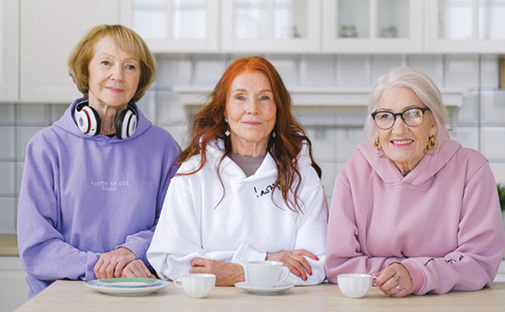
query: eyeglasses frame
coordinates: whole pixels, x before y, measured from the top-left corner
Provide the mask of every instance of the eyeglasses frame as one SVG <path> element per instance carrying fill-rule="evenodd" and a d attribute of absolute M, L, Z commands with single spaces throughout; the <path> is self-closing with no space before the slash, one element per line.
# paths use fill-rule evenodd
<path fill-rule="evenodd" d="M 424 121 L 424 116 L 426 111 L 430 111 L 431 110 L 427 107 L 411 107 L 399 113 L 394 113 L 387 111 L 376 111 L 372 113 L 371 114 L 372 119 L 374 120 L 375 124 L 379 129 L 384 130 L 388 130 L 394 127 L 395 121 L 396 123 L 397 116 L 400 116 L 402 120 L 405 124 L 406 125 L 410 127 L 417 127 L 415 126 L 411 126 L 406 123 L 404 119 L 403 114 L 408 111 L 413 109 L 417 109 L 421 110 L 423 115 L 422 116 Z M 375 120 L 375 116 L 380 113 L 388 113 L 394 116 L 393 124 L 390 127 L 386 128 L 382 128 L 378 126 L 376 121 Z"/>

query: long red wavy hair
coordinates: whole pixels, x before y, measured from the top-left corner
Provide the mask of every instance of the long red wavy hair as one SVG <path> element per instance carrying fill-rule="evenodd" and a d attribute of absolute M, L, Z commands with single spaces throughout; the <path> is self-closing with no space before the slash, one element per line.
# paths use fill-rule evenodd
<path fill-rule="evenodd" d="M 274 100 L 277 107 L 276 123 L 274 129 L 276 135 L 270 138 L 267 149 L 276 163 L 277 171 L 277 177 L 273 189 L 280 188 L 284 201 L 291 211 L 302 212 L 297 197 L 301 177 L 296 158 L 302 148 L 302 144 L 307 144 L 312 166 L 321 178 L 321 170 L 314 160 L 312 154 L 312 146 L 303 128 L 296 120 L 291 111 L 291 97 L 275 67 L 263 57 L 255 56 L 252 57 L 240 58 L 231 63 L 212 92 L 208 97 L 208 104 L 195 115 L 192 130 L 192 139 L 188 147 L 180 154 L 177 165 L 179 166 L 191 157 L 195 155 L 201 154 L 201 165 L 194 171 L 182 175 L 189 175 L 198 172 L 206 162 L 206 146 L 213 138 L 219 138 L 225 140 L 225 152 L 221 161 L 232 152 L 231 139 L 223 134 L 227 128 L 225 117 L 226 103 L 232 81 L 239 75 L 247 71 L 259 71 L 266 75 L 272 87 Z M 294 195 L 291 200 L 288 192 L 292 191 Z"/>

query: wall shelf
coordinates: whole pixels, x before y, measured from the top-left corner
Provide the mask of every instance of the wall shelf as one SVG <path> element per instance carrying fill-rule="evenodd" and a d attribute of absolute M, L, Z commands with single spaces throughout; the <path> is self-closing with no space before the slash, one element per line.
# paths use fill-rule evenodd
<path fill-rule="evenodd" d="M 305 106 L 312 107 L 317 106 L 341 108 L 350 107 L 367 107 L 369 98 L 370 88 L 314 88 L 291 88 L 290 91 L 292 98 L 293 106 Z M 180 103 L 185 106 L 202 106 L 205 102 L 207 94 L 211 93 L 212 87 L 173 86 L 172 91 L 179 94 Z M 462 96 L 469 91 L 459 88 L 448 88 L 446 89 L 441 89 L 444 103 L 449 110 L 459 108 L 462 104 Z"/>
<path fill-rule="evenodd" d="M 367 115 L 368 102 L 371 88 L 303 88 L 291 88 L 290 91 L 292 97 L 293 109 L 298 112 L 320 110 L 340 115 L 349 114 L 351 118 L 356 116 L 356 111 L 361 110 L 363 115 Z M 212 87 L 180 86 L 174 86 L 171 91 L 176 92 L 179 96 L 180 103 L 185 109 L 189 116 L 194 115 L 205 104 L 207 95 L 211 92 Z M 455 128 L 457 120 L 457 113 L 463 102 L 463 95 L 469 91 L 461 88 L 446 88 L 440 90 L 449 115 L 448 125 L 449 129 Z M 346 124 L 340 125 L 337 120 L 333 125 L 324 125 L 337 127 L 344 126 L 349 126 Z M 345 118 L 340 118 L 345 123 Z"/>

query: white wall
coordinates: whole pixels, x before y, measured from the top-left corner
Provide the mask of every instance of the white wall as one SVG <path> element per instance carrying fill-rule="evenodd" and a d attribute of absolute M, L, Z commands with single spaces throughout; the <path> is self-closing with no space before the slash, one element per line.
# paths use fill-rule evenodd
<path fill-rule="evenodd" d="M 462 88 L 466 91 L 460 108 L 454 116 L 456 127 L 451 130 L 451 136 L 466 146 L 480 150 L 489 160 L 497 181 L 505 184 L 505 97 L 505 91 L 499 91 L 498 55 L 287 55 L 264 55 L 276 66 L 289 89 L 300 88 L 371 88 L 376 79 L 393 67 L 406 65 L 417 68 L 428 74 L 440 88 Z M 139 104 L 143 112 L 156 124 L 169 130 L 184 148 L 188 141 L 188 113 L 181 103 L 180 96 L 173 87 L 194 87 L 213 88 L 229 63 L 240 55 L 209 54 L 211 55 L 157 55 L 159 69 L 156 82 Z M 15 233 L 17 203 L 26 143 L 35 132 L 60 118 L 67 105 L 55 104 L 23 104 L 9 103 L 0 105 L 0 174 L 3 178 L 0 182 L 0 233 Z M 296 116 L 306 128 L 314 146 L 314 157 L 323 170 L 323 183 L 330 198 L 334 178 L 342 164 L 355 150 L 357 145 L 364 140 L 362 125 L 366 117 L 366 108 L 326 108 L 295 109 Z"/>

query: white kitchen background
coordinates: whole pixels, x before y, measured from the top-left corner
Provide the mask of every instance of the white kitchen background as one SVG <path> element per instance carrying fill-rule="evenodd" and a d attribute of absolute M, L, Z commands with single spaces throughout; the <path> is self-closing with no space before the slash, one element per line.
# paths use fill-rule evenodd
<path fill-rule="evenodd" d="M 71 48 L 89 24 L 120 22 L 137 30 L 146 40 L 156 55 L 158 66 L 157 79 L 151 89 L 139 103 L 140 108 L 153 123 L 167 129 L 184 148 L 188 142 L 191 115 L 205 99 L 201 95 L 211 91 L 229 63 L 237 57 L 261 54 L 275 65 L 293 96 L 294 111 L 313 143 L 315 159 L 323 169 L 323 182 L 329 199 L 332 194 L 333 181 L 342 165 L 364 139 L 363 128 L 369 91 L 377 78 L 397 66 L 411 66 L 428 74 L 439 86 L 450 109 L 450 135 L 465 146 L 479 150 L 488 158 L 497 181 L 505 184 L 505 90 L 500 90 L 500 55 L 505 52 L 505 0 L 190 0 L 112 0 L 73 1 L 71 6 L 67 0 L 33 1 L 28 0 L 0 0 L 0 234 L 14 234 L 16 230 L 16 215 L 26 144 L 35 132 L 50 125 L 63 114 L 76 90 L 66 73 L 66 59 Z M 250 25 L 242 29 L 241 22 Z"/>
<path fill-rule="evenodd" d="M 155 124 L 168 130 L 184 148 L 188 142 L 192 115 L 205 100 L 204 95 L 212 89 L 230 62 L 241 56 L 261 55 L 270 60 L 278 70 L 292 94 L 295 115 L 306 129 L 313 144 L 315 158 L 323 170 L 323 182 L 329 200 L 331 196 L 334 178 L 343 164 L 364 139 L 363 128 L 369 91 L 377 78 L 397 66 L 411 66 L 428 74 L 439 86 L 450 113 L 450 135 L 465 146 L 479 150 L 488 158 L 497 182 L 505 183 L 505 89 L 505 77 L 505 61 L 499 61 L 505 54 L 505 0 L 85 0 L 0 0 L 0 234 L 15 234 L 18 197 L 27 143 L 34 133 L 58 120 L 78 93 L 67 73 L 66 61 L 71 50 L 86 30 L 95 25 L 120 23 L 134 28 L 146 41 L 155 54 L 158 64 L 157 81 L 138 104 L 145 115 Z M 12 311 L 27 300 L 26 275 L 18 257 L 0 256 L 0 279 L 12 287 L 0 288 L 0 310 Z M 505 263 L 496 280 L 505 281 Z"/>
<path fill-rule="evenodd" d="M 348 88 L 359 90 L 368 90 L 377 78 L 396 66 L 412 66 L 428 74 L 442 90 L 462 90 L 460 106 L 452 110 L 451 123 L 451 136 L 465 146 L 480 150 L 488 159 L 498 182 L 505 183 L 505 91 L 499 90 L 499 59 L 497 55 L 330 55 L 276 54 L 264 55 L 276 66 L 289 89 L 294 90 Z M 196 55 L 182 55 L 156 55 L 159 68 L 157 79 L 152 88 L 139 103 L 141 109 L 153 123 L 168 130 L 184 148 L 188 142 L 191 110 L 194 103 L 183 103 L 186 90 L 211 90 L 228 64 L 234 59 L 243 55 L 200 54 Z M 62 115 L 68 104 L 40 104 L 0 103 L 0 110 L 0 204 L 0 233 L 16 233 L 17 203 L 27 142 L 35 132 L 50 125 Z M 333 180 L 339 169 L 364 138 L 362 126 L 367 117 L 365 106 L 328 105 L 314 106 L 310 103 L 297 103 L 295 95 L 294 109 L 296 116 L 305 127 L 314 146 L 314 157 L 323 169 L 323 181 L 329 199 L 332 192 Z M 315 102 L 319 95 L 314 95 Z"/>

